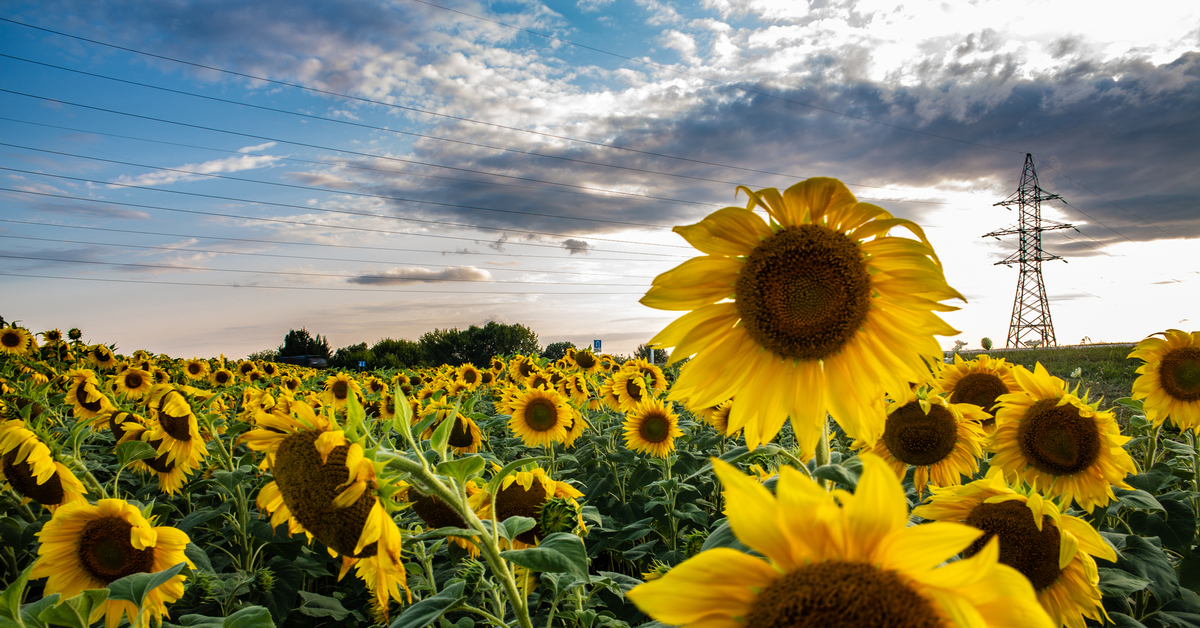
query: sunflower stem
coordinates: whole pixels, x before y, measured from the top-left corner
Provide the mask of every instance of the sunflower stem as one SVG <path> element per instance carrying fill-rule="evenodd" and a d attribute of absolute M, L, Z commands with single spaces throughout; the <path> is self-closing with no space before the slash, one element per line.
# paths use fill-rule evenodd
<path fill-rule="evenodd" d="M 1162 427 L 1163 423 L 1159 423 L 1152 431 L 1151 436 L 1147 442 L 1142 471 L 1145 472 L 1151 468 L 1157 455 L 1157 446 L 1158 440 Z"/>
<path fill-rule="evenodd" d="M 457 610 L 461 610 L 477 614 L 487 620 L 491 624 L 501 628 L 506 625 L 503 620 L 482 609 L 465 604 L 457 607 Z"/>
<path fill-rule="evenodd" d="M 829 441 L 829 418 L 828 413 L 822 422 L 822 432 L 821 437 L 815 452 L 815 456 L 816 468 L 830 464 L 831 456 Z M 831 483 L 828 480 L 822 479 L 816 480 L 820 486 L 828 491 L 831 487 Z"/>
<path fill-rule="evenodd" d="M 86 467 L 81 460 L 72 455 L 63 453 L 63 457 L 70 467 L 71 471 L 78 475 L 82 475 L 81 480 L 87 487 L 89 492 L 94 491 L 98 499 L 105 499 L 109 496 L 104 488 L 90 471 Z"/>

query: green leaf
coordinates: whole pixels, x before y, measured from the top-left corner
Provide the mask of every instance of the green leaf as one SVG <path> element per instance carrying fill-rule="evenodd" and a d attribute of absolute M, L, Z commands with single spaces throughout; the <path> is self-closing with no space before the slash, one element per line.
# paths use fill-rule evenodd
<path fill-rule="evenodd" d="M 1115 612 L 1110 612 L 1107 614 L 1117 628 L 1146 628 L 1146 626 L 1140 622 L 1126 614 Z"/>
<path fill-rule="evenodd" d="M 395 405 L 395 415 L 393 419 L 393 429 L 400 434 L 411 433 L 412 408 L 407 397 L 401 389 L 397 387 L 394 401 Z"/>
<path fill-rule="evenodd" d="M 481 456 L 477 455 L 472 455 L 466 457 L 439 463 L 436 468 L 438 474 L 455 478 L 461 483 L 465 483 L 467 480 L 477 476 L 484 468 L 486 464 L 486 460 Z"/>
<path fill-rule="evenodd" d="M 123 467 L 134 461 L 154 458 L 158 455 L 154 447 L 145 442 L 138 440 L 133 440 L 121 444 L 116 447 L 115 453 L 119 467 Z"/>
<path fill-rule="evenodd" d="M 42 628 L 47 625 L 44 620 L 40 619 L 40 615 L 44 612 L 53 608 L 58 602 L 61 597 L 60 593 L 54 593 L 34 602 L 24 605 L 21 610 L 21 620 L 26 627 L 33 628 Z"/>
<path fill-rule="evenodd" d="M 479 536 L 478 532 L 469 529 L 452 527 L 443 527 L 424 532 L 417 535 L 405 536 L 405 542 L 412 541 L 421 541 L 431 539 L 441 538 L 449 536 L 462 537 L 470 537 Z"/>
<path fill-rule="evenodd" d="M 16 580 L 0 593 L 0 616 L 13 621 L 22 626 L 20 611 L 23 600 L 25 587 L 33 567 L 32 563 L 18 576 Z"/>
<path fill-rule="evenodd" d="M 1120 569 L 1099 567 L 1099 588 L 1104 597 L 1126 597 L 1135 592 L 1143 590 L 1150 584 L 1149 580 L 1134 575 Z"/>
<path fill-rule="evenodd" d="M 837 483 L 854 490 L 857 485 L 858 479 L 858 475 L 840 464 L 830 464 L 817 467 L 812 473 L 814 478 L 819 479 L 823 479 Z"/>
<path fill-rule="evenodd" d="M 213 472 L 213 477 L 225 488 L 229 491 L 230 494 L 235 494 L 237 486 L 243 483 L 248 476 L 248 474 L 240 470 L 231 471 L 221 470 Z"/>
<path fill-rule="evenodd" d="M 215 572 L 210 559 L 208 555 L 200 548 L 196 544 L 189 542 L 186 546 L 184 551 L 185 557 L 192 561 L 197 569 L 204 569 L 210 571 Z"/>
<path fill-rule="evenodd" d="M 1169 439 L 1163 439 L 1161 442 L 1164 448 L 1174 453 L 1189 457 L 1195 455 L 1195 451 L 1190 445 Z"/>
<path fill-rule="evenodd" d="M 347 399 L 346 420 L 346 429 L 347 433 L 354 437 L 360 433 L 360 429 L 364 423 L 366 415 L 365 411 L 356 394 L 349 394 Z"/>
<path fill-rule="evenodd" d="M 551 573 L 566 573 L 581 581 L 588 581 L 587 568 L 588 562 L 586 549 L 581 539 L 569 533 L 554 533 L 542 539 L 538 546 L 519 550 L 512 550 L 500 552 L 502 557 L 516 564 L 538 572 Z"/>
<path fill-rule="evenodd" d="M 744 552 L 749 552 L 749 548 L 745 545 L 735 536 L 729 523 L 725 521 L 713 531 L 706 539 L 702 547 L 702 551 L 721 547 L 727 547 Z"/>
<path fill-rule="evenodd" d="M 1144 414 L 1143 405 L 1143 400 L 1136 400 L 1127 397 L 1118 399 L 1114 403 L 1118 404 L 1130 409 L 1134 412 L 1140 414 Z"/>
<path fill-rule="evenodd" d="M 1185 495 L 1184 493 L 1177 492 L 1164 495 L 1160 495 L 1158 501 L 1163 507 L 1163 512 L 1151 512 L 1135 511 L 1128 514 L 1128 524 L 1142 536 L 1158 536 L 1164 546 L 1186 556 L 1190 554 L 1192 545 L 1197 533 L 1195 516 L 1190 503 L 1186 501 L 1186 497 L 1174 500 L 1171 496 Z"/>
<path fill-rule="evenodd" d="M 1139 489 L 1131 490 L 1118 488 L 1114 487 L 1114 493 L 1118 498 L 1122 504 L 1130 508 L 1160 511 L 1164 510 L 1163 506 L 1149 493 Z"/>
<path fill-rule="evenodd" d="M 191 529 L 221 515 L 230 509 L 232 502 L 226 501 L 216 508 L 204 508 L 193 512 L 185 517 L 177 524 L 174 527 L 184 532 L 190 532 Z"/>
<path fill-rule="evenodd" d="M 528 517 L 518 516 L 513 516 L 504 520 L 498 528 L 499 533 L 511 542 L 514 539 L 519 535 L 534 528 L 537 524 L 536 520 Z"/>
<path fill-rule="evenodd" d="M 1179 565 L 1179 576 L 1181 586 L 1193 591 L 1200 591 L 1200 552 L 1197 552 L 1183 558 Z"/>
<path fill-rule="evenodd" d="M 460 581 L 446 587 L 439 593 L 423 600 L 406 609 L 390 624 L 389 628 L 425 628 L 434 622 L 445 612 L 459 603 L 463 598 L 465 583 Z"/>
<path fill-rule="evenodd" d="M 1156 493 L 1172 479 L 1173 475 L 1173 470 L 1171 466 L 1165 463 L 1160 462 L 1155 464 L 1151 469 L 1140 474 L 1134 475 L 1130 475 L 1126 478 L 1126 482 L 1136 488 L 1152 494 Z"/>
<path fill-rule="evenodd" d="M 109 599 L 133 602 L 141 610 L 149 593 L 174 577 L 187 565 L 182 562 L 157 573 L 139 573 L 124 577 L 113 582 L 108 585 Z"/>
<path fill-rule="evenodd" d="M 222 623 L 222 628 L 275 628 L 275 624 L 269 612 L 266 608 L 259 606 L 250 606 L 241 609 L 224 619 Z"/>
<path fill-rule="evenodd" d="M 297 610 L 302 614 L 312 617 L 329 617 L 336 621 L 341 621 L 350 615 L 350 611 L 346 609 L 338 599 L 302 590 L 298 593 L 304 600 L 302 604 Z"/>
<path fill-rule="evenodd" d="M 1150 580 L 1149 590 L 1160 603 L 1164 603 L 1178 596 L 1178 577 L 1173 567 L 1162 550 L 1146 539 L 1135 535 L 1130 535 L 1125 538 L 1125 547 L 1120 550 L 1117 566 L 1140 577 Z"/>
<path fill-rule="evenodd" d="M 92 614 L 107 598 L 109 594 L 108 589 L 88 589 L 54 607 L 42 611 L 38 616 L 40 620 L 49 624 L 65 626 L 72 628 L 90 628 Z"/>
<path fill-rule="evenodd" d="M 443 460 L 447 460 L 447 449 L 448 443 L 453 427 L 456 423 L 455 414 L 451 414 L 441 421 L 435 430 L 431 437 L 430 444 L 431 449 L 438 452 L 439 458 Z"/>

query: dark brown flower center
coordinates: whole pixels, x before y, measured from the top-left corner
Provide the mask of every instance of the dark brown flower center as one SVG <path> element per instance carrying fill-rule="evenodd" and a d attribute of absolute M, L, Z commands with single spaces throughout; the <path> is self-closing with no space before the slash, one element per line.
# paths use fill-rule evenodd
<path fill-rule="evenodd" d="M 348 382 L 338 379 L 331 387 L 331 391 L 335 399 L 340 400 L 347 400 L 349 387 Z"/>
<path fill-rule="evenodd" d="M 13 349 L 20 347 L 23 343 L 21 334 L 14 331 L 5 331 L 0 336 L 0 342 L 6 347 Z"/>
<path fill-rule="evenodd" d="M 472 384 L 478 382 L 478 372 L 472 369 L 467 369 L 462 373 L 463 381 L 468 384 Z"/>
<path fill-rule="evenodd" d="M 14 464 L 20 448 L 15 448 L 4 455 L 0 462 L 0 468 L 3 472 L 4 477 L 15 491 L 21 495 L 44 505 L 53 506 L 61 504 L 66 496 L 57 470 L 45 483 L 39 484 L 33 475 L 32 468 L 27 460 Z"/>
<path fill-rule="evenodd" d="M 526 424 L 530 429 L 540 432 L 552 429 L 559 423 L 557 406 L 550 399 L 540 398 L 535 398 L 526 405 L 525 412 Z"/>
<path fill-rule="evenodd" d="M 1200 348 L 1192 347 L 1185 347 L 1168 351 L 1162 358 L 1159 368 L 1160 382 L 1164 391 L 1174 399 L 1190 402 L 1200 400 Z"/>
<path fill-rule="evenodd" d="M 640 402 L 642 399 L 642 391 L 643 387 L 639 381 L 632 377 L 631 377 L 626 380 L 625 387 L 625 395 L 635 402 Z"/>
<path fill-rule="evenodd" d="M 375 482 L 368 482 L 367 490 L 350 507 L 334 510 L 333 501 L 349 477 L 346 461 L 349 446 L 341 445 L 332 449 L 324 465 L 315 444 L 320 433 L 306 431 L 289 436 L 280 443 L 272 472 L 285 504 L 295 519 L 315 538 L 342 555 L 360 558 L 375 556 L 378 544 L 372 543 L 356 555 L 354 550 L 375 502 Z"/>
<path fill-rule="evenodd" d="M 431 530 L 444 527 L 467 528 L 467 522 L 445 502 L 436 496 L 422 494 L 414 489 L 410 489 L 410 495 L 415 497 L 413 503 L 413 510 Z"/>
<path fill-rule="evenodd" d="M 936 404 L 931 404 L 929 414 L 925 414 L 918 401 L 913 401 L 894 411 L 887 418 L 882 439 L 891 454 L 904 463 L 916 466 L 935 464 L 943 460 L 953 451 L 957 441 L 957 424 L 951 412 L 944 407 Z"/>
<path fill-rule="evenodd" d="M 188 363 L 187 368 L 188 372 L 193 375 L 196 375 L 202 372 L 202 367 L 197 363 Z"/>
<path fill-rule="evenodd" d="M 918 593 L 895 572 L 882 570 L 865 563 L 832 561 L 802 566 L 776 580 L 758 595 L 745 619 L 746 628 L 941 628 L 946 624 L 934 605 Z"/>
<path fill-rule="evenodd" d="M 217 383 L 222 385 L 228 382 L 230 377 L 230 373 L 222 370 L 217 372 L 214 378 Z"/>
<path fill-rule="evenodd" d="M 1076 474 L 1090 467 L 1100 455 L 1101 437 L 1094 420 L 1081 416 L 1078 408 L 1071 404 L 1058 405 L 1058 399 L 1045 399 L 1035 403 L 1021 420 L 1017 436 L 1019 447 L 1031 466 L 1044 473 L 1063 476 Z"/>
<path fill-rule="evenodd" d="M 981 504 L 972 509 L 966 520 L 967 524 L 987 532 L 964 551 L 964 556 L 969 557 L 980 551 L 993 536 L 999 536 L 1000 552 L 1000 561 L 1018 570 L 1029 579 L 1036 591 L 1052 585 L 1062 572 L 1059 568 L 1060 532 L 1050 516 L 1043 515 L 1041 531 L 1036 527 L 1032 511 L 1021 500 L 1009 500 L 1002 502 Z"/>
<path fill-rule="evenodd" d="M 656 409 L 650 411 L 643 417 L 639 427 L 639 436 L 645 441 L 651 444 L 658 444 L 668 440 L 670 436 L 670 431 L 671 423 L 668 417 L 662 412 Z"/>
<path fill-rule="evenodd" d="M 765 239 L 750 253 L 735 285 L 736 306 L 747 333 L 763 347 L 785 358 L 812 360 L 828 357 L 839 352 L 858 330 L 868 313 L 870 298 L 869 273 L 857 245 L 844 235 L 821 225 L 805 224 L 786 228 Z"/>
<path fill-rule="evenodd" d="M 133 548 L 130 538 L 133 525 L 124 520 L 116 517 L 104 517 L 87 522 L 80 534 L 78 546 L 78 554 L 82 568 L 91 576 L 106 585 L 120 578 L 137 573 L 153 573 L 154 551 L 153 547 L 140 550 Z"/>
<path fill-rule="evenodd" d="M 475 444 L 475 440 L 468 424 L 462 417 L 456 417 L 454 426 L 451 431 L 448 442 L 452 446 L 458 448 L 470 448 Z"/>
<path fill-rule="evenodd" d="M 141 387 L 145 380 L 140 374 L 131 372 L 126 374 L 124 384 L 127 389 L 137 389 Z"/>
<path fill-rule="evenodd" d="M 170 452 L 168 451 L 154 458 L 145 459 L 144 462 L 149 468 L 159 473 L 169 473 L 176 467 L 175 462 L 168 460 Z M 147 441 L 157 452 L 163 441 L 162 439 Z"/>
<path fill-rule="evenodd" d="M 993 414 L 992 408 L 999 396 L 1010 392 L 1001 379 L 996 374 L 977 372 L 966 375 L 955 384 L 951 392 L 950 399 L 951 403 L 967 403 L 979 406 L 989 414 Z"/>
<path fill-rule="evenodd" d="M 499 522 L 513 516 L 522 516 L 537 519 L 542 507 L 549 497 L 543 485 L 535 479 L 532 483 L 529 490 L 525 490 L 519 483 L 515 481 L 496 495 L 496 512 Z M 517 536 L 517 540 L 530 544 L 534 544 L 541 535 L 540 526 L 536 527 Z"/>
<path fill-rule="evenodd" d="M 593 368 L 597 363 L 594 355 L 588 351 L 583 351 L 575 354 L 574 358 L 577 365 L 585 370 Z"/>

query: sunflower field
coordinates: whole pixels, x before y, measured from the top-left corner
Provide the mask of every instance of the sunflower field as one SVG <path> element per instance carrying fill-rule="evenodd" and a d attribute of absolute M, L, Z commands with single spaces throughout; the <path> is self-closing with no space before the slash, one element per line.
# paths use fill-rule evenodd
<path fill-rule="evenodd" d="M 682 313 L 651 344 L 675 349 L 668 365 L 576 350 L 555 361 L 535 356 L 494 356 L 489 363 L 340 373 L 263 361 L 187 358 L 85 343 L 81 332 L 0 327 L 0 626 L 366 627 L 647 628 L 937 627 L 942 626 L 1200 628 L 1200 442 L 1200 332 L 1167 331 L 1147 337 L 1128 354 L 1140 365 L 1126 397 L 1099 400 L 1038 363 L 1030 368 L 987 354 L 945 360 L 934 336 L 957 334 L 938 315 L 962 297 L 945 282 L 940 262 L 920 227 L 856 199 L 835 179 L 810 179 L 785 191 L 745 189 L 748 206 L 726 208 L 676 231 L 703 254 L 656 278 L 641 303 Z"/>

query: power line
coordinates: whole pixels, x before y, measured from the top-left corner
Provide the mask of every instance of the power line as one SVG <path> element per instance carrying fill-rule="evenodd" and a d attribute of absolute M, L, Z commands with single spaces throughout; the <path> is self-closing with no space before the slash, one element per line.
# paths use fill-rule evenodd
<path fill-rule="evenodd" d="M 405 252 L 486 256 L 551 259 L 562 260 L 562 256 L 538 255 L 496 252 L 495 253 L 472 251 L 453 251 L 422 249 L 413 249 L 359 245 L 319 243 L 248 238 L 234 238 L 228 237 L 132 230 L 90 226 L 68 225 L 0 218 L 1 222 L 57 228 L 62 228 L 130 234 L 240 242 L 295 246 L 330 248 L 341 248 L 395 252 Z M 648 261 L 646 260 L 631 260 L 627 258 L 608 258 L 592 257 L 588 254 L 587 261 Z M 74 199 L 105 203 L 111 202 L 97 199 Z M 157 209 L 167 209 L 153 206 L 135 205 L 133 206 Z M 39 194 L 31 192 L 0 188 L 6 191 L 15 191 L 24 193 Z M 629 252 L 634 255 L 645 255 L 641 253 Z M 680 258 L 685 256 L 668 256 Z"/>
<path fill-rule="evenodd" d="M 194 176 L 318 192 L 326 194 L 335 194 L 432 205 L 451 208 L 504 213 L 632 226 L 668 229 L 673 227 L 666 225 L 568 216 L 504 209 L 480 207 L 415 199 L 341 190 L 330 190 L 325 188 L 251 179 L 211 173 L 204 173 L 175 168 L 82 155 L 78 154 L 0 142 L 0 146 L 6 146 L 20 149 L 109 163 L 177 173 Z M 441 224 L 474 228 L 489 228 L 473 225 L 432 221 Z M 140 189 L 162 189 L 148 186 L 130 186 Z M 109 185 L 125 185 L 127 184 L 109 183 Z M 395 217 L 396 219 L 409 220 L 408 218 Z"/>
<path fill-rule="evenodd" d="M 127 184 L 26 170 L 0 166 L 0 170 L 4 170 L 26 174 L 64 179 L 101 185 L 220 200 L 322 212 L 328 213 L 413 222 L 446 226 L 451 226 L 503 232 L 526 233 L 536 235 L 571 238 L 577 235 L 535 231 L 510 228 L 490 227 L 433 220 L 411 218 L 398 216 L 391 216 L 346 210 L 340 210 L 266 201 L 239 198 Z M 631 244 L 641 246 L 656 246 L 668 248 L 691 249 L 687 246 L 651 243 L 602 238 L 587 236 L 592 240 L 616 243 Z"/>
<path fill-rule="evenodd" d="M 92 260 L 79 260 L 17 255 L 0 252 L 0 258 L 67 263 L 72 264 L 92 264 L 151 269 L 185 271 L 221 272 L 312 277 L 345 278 L 350 279 L 387 281 L 440 282 L 447 281 L 477 283 L 492 283 L 522 285 L 579 285 L 579 283 L 516 281 L 509 281 L 489 279 L 447 278 L 428 279 L 417 277 L 398 277 L 387 275 L 371 275 L 351 274 L 243 269 L 223 269 L 165 264 L 123 263 Z M 588 283 L 583 285 L 615 287 L 635 287 L 643 284 Z"/>
<path fill-rule="evenodd" d="M 277 80 L 188 61 L 126 47 L 12 20 L 7 18 L 0 18 L 6 22 L 74 39 L 150 57 L 217 72 L 313 92 L 346 99 L 465 122 L 556 139 L 580 143 L 600 147 L 712 166 L 749 172 L 800 179 L 805 179 L 809 177 L 767 171 L 648 151 L 576 138 L 493 123 L 426 110 L 322 89 L 306 85 Z M 49 64 L 42 64 L 74 72 L 78 72 L 112 80 L 123 80 Z M 796 102 L 798 104 L 852 118 L 873 122 L 867 119 Z M 792 101 L 745 89 L 716 81 L 709 81 L 753 93 L 791 102 Z M 885 187 L 851 183 L 846 183 L 853 186 L 896 191 L 905 191 Z M 674 70 L 648 62 L 640 61 L 618 55 L 612 55 L 628 60 L 652 65 L 675 72 Z M 895 126 L 884 123 L 877 123 L 936 137 L 940 136 Z M 2 55 L 32 63 L 42 63 L 8 55 Z M 588 47 L 564 40 L 559 40 L 575 46 Z M 425 3 L 438 8 L 454 11 L 437 5 Z M 477 19 L 487 19 L 463 13 Z M 518 28 L 496 22 L 494 22 L 510 28 Z M 614 54 L 596 49 L 591 49 L 608 54 Z M 148 85 L 154 89 L 167 89 Z M 1009 150 L 995 147 L 986 146 L 1000 150 Z M 962 142 L 952 138 L 942 138 Z"/>
<path fill-rule="evenodd" d="M 422 290 L 408 290 L 353 288 L 340 288 L 300 286 L 247 285 L 194 282 L 181 282 L 154 280 L 135 280 L 87 277 L 73 277 L 5 272 L 0 270 L 0 275 L 33 278 L 69 280 L 92 282 L 103 282 L 206 287 L 220 287 L 244 289 L 305 290 L 312 291 L 393 293 L 412 294 L 455 294 L 478 295 L 482 294 L 503 295 L 549 295 L 553 296 L 566 295 L 591 295 L 595 296 L 616 295 L 641 295 L 645 292 L 532 292 L 480 291 Z"/>
<path fill-rule="evenodd" d="M 401 265 L 412 263 L 374 260 L 336 258 L 316 258 L 308 256 L 249 252 L 212 250 L 164 246 L 121 244 L 29 236 L 0 234 L 0 238 L 108 247 L 113 247 L 168 251 L 179 253 L 207 253 L 221 255 L 235 255 L 289 259 L 297 259 L 316 262 L 323 261 L 376 264 Z M 516 268 L 496 268 L 488 270 L 510 272 L 517 272 L 539 274 L 553 274 L 653 279 L 653 276 L 645 276 L 603 273 L 545 270 L 535 270 Z M 462 268 L 462 265 L 451 265 L 420 262 L 419 266 L 430 266 L 442 268 Z"/>
<path fill-rule="evenodd" d="M 1079 187 L 1150 226 L 1154 226 L 1164 233 L 1170 235 L 1166 229 L 1156 223 L 1147 220 L 1143 217 L 1121 206 L 1069 176 L 1043 160 L 1038 159 L 1040 163 L 1056 172 Z M 1070 206 L 1099 224 L 1107 226 L 1078 209 L 1068 204 Z"/>
<path fill-rule="evenodd" d="M 478 242 L 477 238 L 418 233 L 360 227 L 315 223 L 282 219 L 264 218 L 204 211 L 184 209 L 78 197 L 10 188 L 0 187 L 0 191 L 4 191 L 77 201 L 123 206 L 225 218 L 313 227 L 329 229 L 356 231 L 393 235 L 401 235 Z M 603 252 L 676 258 L 689 257 L 677 255 L 622 251 L 588 248 L 592 250 Z M 520 246 L 561 249 L 562 245 L 555 245 L 515 241 L 511 242 L 505 241 L 505 245 L 510 244 Z M 28 171 L 16 170 L 40 176 L 87 181 L 86 179 Z M 15 170 L 1 166 L 0 170 Z"/>

